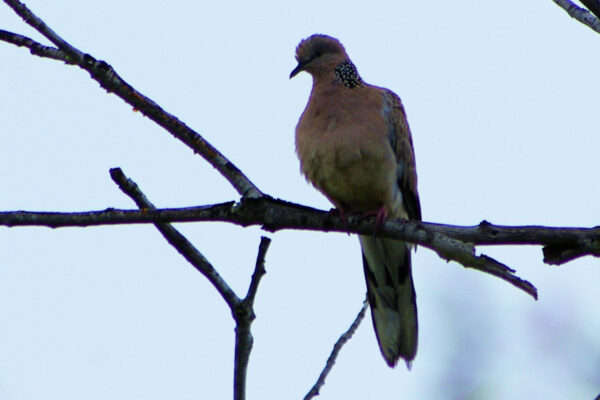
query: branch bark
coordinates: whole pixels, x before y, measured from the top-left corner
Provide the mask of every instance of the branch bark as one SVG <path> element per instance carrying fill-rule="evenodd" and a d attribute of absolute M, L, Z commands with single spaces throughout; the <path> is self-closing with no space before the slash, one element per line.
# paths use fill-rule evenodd
<path fill-rule="evenodd" d="M 0 40 L 10 43 L 19 47 L 25 47 L 29 49 L 31 54 L 44 58 L 62 61 L 68 64 L 74 64 L 67 56 L 65 53 L 57 48 L 50 46 L 46 46 L 39 43 L 28 37 L 3 30 L 0 30 Z"/>
<path fill-rule="evenodd" d="M 581 3 L 587 7 L 589 11 L 593 13 L 597 18 L 600 18 L 600 1 L 598 0 L 580 0 Z"/>
<path fill-rule="evenodd" d="M 600 34 L 600 20 L 597 18 L 598 14 L 596 14 L 596 8 L 590 9 L 597 15 L 595 16 L 587 10 L 578 6 L 569 0 L 553 0 L 557 5 L 565 10 L 570 16 Z M 594 3 L 599 4 L 595 1 L 591 1 L 590 4 Z M 584 0 L 581 2 L 585 4 Z"/>

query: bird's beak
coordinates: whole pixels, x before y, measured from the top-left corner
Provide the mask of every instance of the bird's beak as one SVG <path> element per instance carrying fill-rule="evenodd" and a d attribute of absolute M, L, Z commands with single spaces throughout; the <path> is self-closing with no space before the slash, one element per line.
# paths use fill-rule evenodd
<path fill-rule="evenodd" d="M 299 63 L 293 70 L 290 75 L 290 79 L 297 75 L 299 73 L 304 70 L 305 64 L 301 63 Z"/>

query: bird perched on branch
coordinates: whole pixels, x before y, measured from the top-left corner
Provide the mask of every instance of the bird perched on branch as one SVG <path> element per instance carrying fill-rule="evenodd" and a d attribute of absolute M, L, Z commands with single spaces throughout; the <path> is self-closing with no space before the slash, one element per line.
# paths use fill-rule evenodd
<path fill-rule="evenodd" d="M 399 218 L 421 220 L 420 202 L 417 190 L 417 178 L 411 133 L 400 98 L 390 90 L 365 83 L 340 42 L 329 36 L 317 34 L 301 41 L 296 50 L 297 67 L 290 73 L 290 79 L 302 71 L 308 72 L 314 80 L 308 103 L 296 127 L 296 149 L 304 176 L 334 204 L 343 219 L 346 211 L 376 215 L 375 230 L 388 218 Z M 389 366 L 394 367 L 401 356 L 409 366 L 417 353 L 418 329 L 416 298 L 411 271 L 411 245 L 401 241 L 373 236 L 359 235 L 368 296 L 375 331 L 382 355 Z"/>

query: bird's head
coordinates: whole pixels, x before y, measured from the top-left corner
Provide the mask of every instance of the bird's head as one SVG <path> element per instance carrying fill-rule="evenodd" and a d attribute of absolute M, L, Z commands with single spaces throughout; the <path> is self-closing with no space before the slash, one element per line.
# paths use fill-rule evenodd
<path fill-rule="evenodd" d="M 332 71 L 337 65 L 349 59 L 342 44 L 336 39 L 327 35 L 315 34 L 301 41 L 296 49 L 296 59 L 298 63 L 297 67 L 290 73 L 290 79 L 302 71 L 306 71 L 315 76 L 321 72 Z"/>

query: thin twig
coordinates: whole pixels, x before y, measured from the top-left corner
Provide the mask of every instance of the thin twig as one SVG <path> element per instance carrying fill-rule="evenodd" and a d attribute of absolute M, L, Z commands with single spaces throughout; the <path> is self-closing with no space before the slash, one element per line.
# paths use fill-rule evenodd
<path fill-rule="evenodd" d="M 595 16 L 587 10 L 576 5 L 572 2 L 568 0 L 553 0 L 556 4 L 565 10 L 570 16 L 600 34 L 600 20 Z"/>
<path fill-rule="evenodd" d="M 3 30 L 0 30 L 0 40 L 13 44 L 19 47 L 25 47 L 29 49 L 32 54 L 44 58 L 62 61 L 69 64 L 75 64 L 69 60 L 65 53 L 57 48 L 49 46 L 45 46 L 28 37 Z"/>
<path fill-rule="evenodd" d="M 327 360 L 326 364 L 317 381 L 304 398 L 304 400 L 309 400 L 318 395 L 321 388 L 325 383 L 325 380 L 332 369 L 342 348 L 345 344 L 354 334 L 364 318 L 368 305 L 367 299 L 365 300 L 357 316 L 347 331 L 343 334 L 341 336 L 334 345 L 331 353 Z"/>
<path fill-rule="evenodd" d="M 30 10 L 28 9 L 26 5 L 17 0 L 3 0 L 10 7 L 27 23 L 57 46 L 60 49 L 75 60 L 79 58 L 83 59 L 83 54 L 64 40 L 57 34 Z"/>
<path fill-rule="evenodd" d="M 187 261 L 206 277 L 221 295 L 228 305 L 232 312 L 238 307 L 241 301 L 231 288 L 210 263 L 183 235 L 169 224 L 164 222 L 160 223 L 155 223 L 156 228 L 160 231 L 163 236 Z M 147 198 L 139 188 L 135 182 L 125 176 L 120 168 L 115 168 L 110 170 L 111 177 L 123 192 L 133 199 L 143 213 L 156 208 Z"/>
<path fill-rule="evenodd" d="M 109 64 L 77 49 L 62 38 L 48 26 L 21 2 L 17 0 L 4 0 L 24 21 L 43 35 L 58 47 L 66 56 L 67 62 L 75 64 L 86 71 L 108 92 L 112 92 L 146 116 L 165 129 L 205 159 L 225 177 L 241 196 L 250 197 L 262 197 L 262 193 L 238 168 L 199 134 L 180 121 L 173 115 L 163 110 L 160 106 L 125 82 Z M 32 48 L 41 45 L 24 36 L 18 45 Z M 4 41 L 14 44 L 14 37 Z"/>
<path fill-rule="evenodd" d="M 234 369 L 234 400 L 244 400 L 246 393 L 247 371 L 249 358 L 253 345 L 253 337 L 251 331 L 251 325 L 255 318 L 253 309 L 254 301 L 260 281 L 266 272 L 264 265 L 267 251 L 271 242 L 269 238 L 263 236 L 260 243 L 254 271 L 252 276 L 247 295 L 236 309 L 234 315 L 236 323 L 235 358 Z"/>
<path fill-rule="evenodd" d="M 256 295 L 260 281 L 266 272 L 265 267 L 264 268 L 266 254 L 271 243 L 271 239 L 263 236 L 260 243 L 256 261 L 255 267 L 246 297 L 245 297 L 244 301 L 253 306 Z"/>

